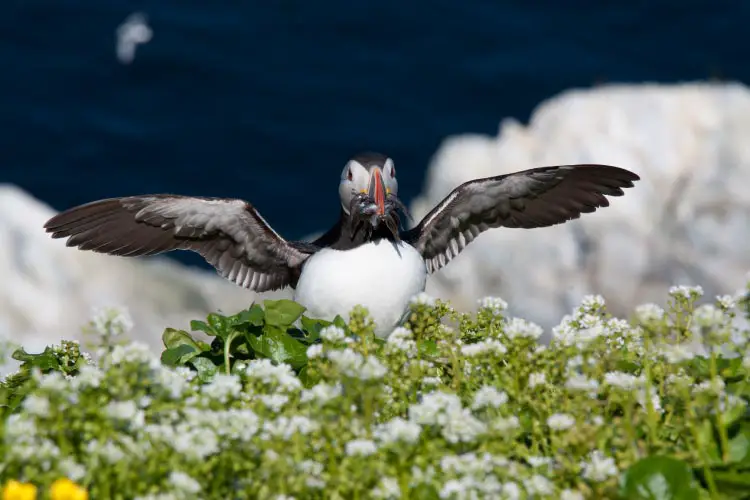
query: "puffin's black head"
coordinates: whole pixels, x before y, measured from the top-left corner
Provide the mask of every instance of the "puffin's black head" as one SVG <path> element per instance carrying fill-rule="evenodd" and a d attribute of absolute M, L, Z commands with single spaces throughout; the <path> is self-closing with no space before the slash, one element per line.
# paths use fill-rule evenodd
<path fill-rule="evenodd" d="M 395 238 L 399 239 L 399 210 L 408 215 L 405 205 L 397 198 L 398 186 L 395 168 L 393 161 L 385 155 L 370 152 L 358 154 L 348 161 L 342 172 L 339 192 L 343 210 L 348 216 L 355 231 L 361 224 L 369 225 L 368 230 L 373 231 L 383 223 Z"/>

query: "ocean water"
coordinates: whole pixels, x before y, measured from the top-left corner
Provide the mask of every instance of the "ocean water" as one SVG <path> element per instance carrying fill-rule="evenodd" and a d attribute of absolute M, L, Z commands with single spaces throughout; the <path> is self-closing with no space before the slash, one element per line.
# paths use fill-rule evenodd
<path fill-rule="evenodd" d="M 252 202 L 282 235 L 295 239 L 326 228 L 338 216 L 337 179 L 347 157 L 361 150 L 381 150 L 396 159 L 401 194 L 407 202 L 420 192 L 429 159 L 446 136 L 468 132 L 495 133 L 503 116 L 525 120 L 541 101 L 571 87 L 586 87 L 602 82 L 672 82 L 716 78 L 750 82 L 746 35 L 750 19 L 750 1 L 578 1 L 540 0 L 529 2 L 495 0 L 404 2 L 392 0 L 312 2 L 308 0 L 249 1 L 173 0 L 5 0 L 0 15 L 0 182 L 14 182 L 59 210 L 103 197 L 160 192 L 244 198 Z M 136 10 L 147 14 L 154 39 L 138 48 L 133 64 L 121 64 L 115 56 L 115 29 Z"/>

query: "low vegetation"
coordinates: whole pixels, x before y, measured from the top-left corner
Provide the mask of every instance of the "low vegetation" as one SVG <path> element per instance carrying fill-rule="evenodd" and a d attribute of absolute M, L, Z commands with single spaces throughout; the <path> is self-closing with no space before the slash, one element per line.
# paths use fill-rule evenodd
<path fill-rule="evenodd" d="M 750 332 L 743 326 L 750 317 L 748 291 L 707 301 L 699 287 L 673 287 L 666 310 L 652 304 L 639 307 L 628 320 L 611 317 L 601 296 L 589 296 L 555 328 L 548 346 L 540 344 L 541 327 L 508 315 L 503 300 L 486 297 L 473 314 L 456 313 L 446 304 L 423 295 L 414 298 L 411 317 L 385 341 L 375 338 L 365 311 L 356 309 L 348 325 L 339 318 L 331 323 L 305 317 L 303 308 L 291 301 L 268 301 L 230 317 L 215 314 L 191 323 L 191 331 L 207 334 L 212 343 L 202 342 L 186 331 L 167 329 L 162 337 L 166 348 L 159 358 L 143 345 L 127 341 L 128 316 L 111 310 L 97 314 L 87 329 L 97 333 L 93 359 L 75 342 L 64 342 L 35 355 L 17 349 L 13 355 L 23 366 L 0 384 L 0 485 L 5 499 L 282 499 L 413 499 L 534 498 L 731 499 L 750 498 Z"/>

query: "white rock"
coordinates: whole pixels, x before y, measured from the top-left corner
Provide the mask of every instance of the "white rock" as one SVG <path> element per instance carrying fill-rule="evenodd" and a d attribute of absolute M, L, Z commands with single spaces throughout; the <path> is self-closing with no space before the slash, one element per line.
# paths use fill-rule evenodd
<path fill-rule="evenodd" d="M 189 329 L 190 320 L 204 318 L 207 313 L 221 310 L 229 314 L 248 307 L 257 295 L 227 281 L 210 271 L 197 270 L 162 257 L 146 258 L 125 258 L 86 252 L 66 247 L 64 240 L 54 240 L 43 229 L 44 223 L 56 213 L 15 186 L 0 184 L 0 318 L 0 337 L 25 346 L 30 350 L 39 351 L 46 345 L 64 339 L 81 339 L 81 327 L 89 320 L 92 308 L 100 306 L 126 306 L 134 321 L 133 337 L 149 344 L 155 349 L 162 349 L 161 334 L 166 327 Z M 291 297 L 290 291 L 267 294 L 263 297 Z"/>
<path fill-rule="evenodd" d="M 613 313 L 628 314 L 636 304 L 653 301 L 663 303 L 670 284 L 702 284 L 708 298 L 743 287 L 750 261 L 750 90 L 738 84 L 686 84 L 678 85 L 616 85 L 568 91 L 539 105 L 526 128 L 514 120 L 502 121 L 498 136 L 462 135 L 446 139 L 432 160 L 424 192 L 410 207 L 417 221 L 456 186 L 467 180 L 547 165 L 581 163 L 600 163 L 617 165 L 638 173 L 642 179 L 621 198 L 610 198 L 611 206 L 559 226 L 531 230 L 501 229 L 486 231 L 457 258 L 428 280 L 427 293 L 449 300 L 462 309 L 473 309 L 476 299 L 486 295 L 501 296 L 510 303 L 511 312 L 550 328 L 588 293 L 602 293 Z"/>

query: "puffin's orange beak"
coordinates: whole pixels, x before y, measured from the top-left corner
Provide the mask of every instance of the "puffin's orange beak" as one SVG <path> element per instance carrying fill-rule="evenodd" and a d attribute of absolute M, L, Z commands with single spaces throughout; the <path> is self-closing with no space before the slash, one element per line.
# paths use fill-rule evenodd
<path fill-rule="evenodd" d="M 369 195 L 374 201 L 378 208 L 378 215 L 383 215 L 385 212 L 385 200 L 386 192 L 384 182 L 379 168 L 373 168 L 372 170 L 369 188 Z"/>

